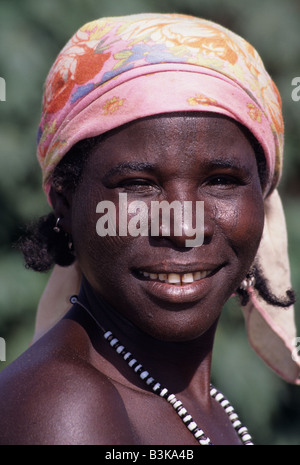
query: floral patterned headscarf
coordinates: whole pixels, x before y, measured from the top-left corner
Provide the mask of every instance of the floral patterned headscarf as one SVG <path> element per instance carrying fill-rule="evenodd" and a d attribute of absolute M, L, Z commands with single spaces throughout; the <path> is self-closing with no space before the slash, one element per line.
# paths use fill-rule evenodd
<path fill-rule="evenodd" d="M 268 179 L 267 194 L 277 183 L 281 173 L 282 157 L 283 129 L 280 98 L 277 89 L 267 73 L 259 56 L 252 46 L 239 36 L 216 24 L 205 20 L 187 16 L 170 14 L 148 14 L 102 19 L 84 25 L 71 39 L 60 53 L 49 73 L 45 87 L 42 118 L 39 132 L 38 156 L 43 172 L 45 188 L 48 192 L 53 170 L 64 155 L 78 140 L 98 135 L 123 124 L 144 116 L 175 111 L 209 111 L 225 114 L 239 121 L 251 130 L 262 145 L 266 156 L 268 167 Z"/>
<path fill-rule="evenodd" d="M 261 144 L 266 160 L 266 171 L 267 183 L 264 189 L 265 209 L 265 225 L 262 240 L 256 257 L 274 293 L 281 295 L 290 287 L 290 280 L 285 221 L 280 199 L 276 189 L 282 170 L 283 146 L 283 127 L 280 96 L 255 49 L 242 38 L 225 28 L 210 21 L 188 16 L 172 14 L 143 14 L 121 17 L 105 18 L 88 23 L 78 30 L 62 50 L 52 67 L 46 80 L 41 121 L 38 136 L 38 158 L 42 169 L 44 190 L 48 196 L 51 185 L 51 177 L 56 166 L 73 145 L 81 140 L 99 135 L 136 119 L 157 114 L 184 111 L 208 111 L 229 116 L 247 127 Z M 300 383 L 300 364 L 294 349 L 295 330 L 293 308 L 282 310 L 267 304 L 259 298 L 254 288 L 250 288 L 251 302 L 243 309 L 250 343 L 256 351 L 280 376 L 293 383 Z M 65 282 L 74 278 L 73 272 L 66 270 Z M 51 309 L 59 307 L 51 302 Z M 65 285 L 70 289 L 73 281 Z"/>

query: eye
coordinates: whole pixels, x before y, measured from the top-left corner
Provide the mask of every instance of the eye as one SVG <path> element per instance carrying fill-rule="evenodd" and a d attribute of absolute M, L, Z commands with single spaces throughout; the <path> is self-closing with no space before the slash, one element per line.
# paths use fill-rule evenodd
<path fill-rule="evenodd" d="M 152 193 L 153 191 L 157 191 L 159 188 L 152 181 L 144 179 L 138 179 L 134 178 L 136 179 L 131 179 L 123 180 L 123 181 L 119 183 L 119 187 L 121 187 L 124 191 L 128 192 L 145 193 Z"/>
<path fill-rule="evenodd" d="M 215 175 L 209 178 L 206 183 L 209 186 L 224 188 L 233 188 L 244 184 L 243 180 L 239 178 L 234 176 L 221 174 L 222 175 Z"/>

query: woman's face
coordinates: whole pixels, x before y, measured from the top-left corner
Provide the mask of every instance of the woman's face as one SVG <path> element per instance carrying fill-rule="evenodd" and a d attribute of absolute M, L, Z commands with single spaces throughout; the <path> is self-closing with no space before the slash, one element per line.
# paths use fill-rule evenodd
<path fill-rule="evenodd" d="M 156 338 L 169 341 L 190 340 L 202 335 L 217 319 L 225 302 L 237 288 L 249 269 L 257 250 L 262 233 L 264 213 L 262 195 L 254 150 L 243 130 L 233 121 L 226 117 L 216 115 L 194 114 L 187 116 L 179 115 L 161 116 L 138 120 L 111 133 L 97 145 L 89 157 L 82 181 L 72 199 L 72 232 L 76 253 L 83 273 L 96 292 L 100 294 L 116 309 L 142 330 Z M 195 215 L 197 202 L 204 202 L 204 238 L 202 246 L 186 247 L 186 240 L 191 239 L 186 217 L 182 216 L 182 233 L 179 237 L 172 226 L 172 215 L 167 235 L 151 235 L 151 221 L 158 221 L 157 217 L 153 219 L 153 203 L 165 200 L 169 206 L 175 200 L 183 206 L 186 200 L 192 205 L 193 226 L 200 224 Z M 143 210 L 144 220 L 150 225 L 147 234 L 134 236 L 132 231 L 137 230 L 140 225 L 137 221 L 142 210 L 125 211 L 126 205 L 134 207 L 133 201 L 141 202 L 148 208 Z M 106 222 L 108 210 L 112 215 L 111 222 L 121 234 L 113 236 L 111 230 L 105 237 L 103 231 L 110 225 Z M 176 227 L 181 221 L 180 216 L 176 218 Z M 98 227 L 102 219 L 102 229 Z"/>

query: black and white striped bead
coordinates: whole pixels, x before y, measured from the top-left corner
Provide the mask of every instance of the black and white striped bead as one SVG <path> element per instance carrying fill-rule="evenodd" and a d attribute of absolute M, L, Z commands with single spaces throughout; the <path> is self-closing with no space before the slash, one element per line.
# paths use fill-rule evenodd
<path fill-rule="evenodd" d="M 236 413 L 233 407 L 225 396 L 219 391 L 215 387 L 211 386 L 210 394 L 212 398 L 219 402 L 227 414 L 233 426 L 240 438 L 244 445 L 253 445 L 252 439 L 249 433 L 247 427 L 243 426 Z"/>
<path fill-rule="evenodd" d="M 194 436 L 201 445 L 206 445 L 211 444 L 209 439 L 204 434 L 203 430 L 198 427 L 197 423 L 193 420 L 192 416 L 188 414 L 187 410 L 183 407 L 182 402 L 176 398 L 175 394 L 170 394 L 166 399 L 173 407 L 185 425 Z"/>
<path fill-rule="evenodd" d="M 111 331 L 106 331 L 100 326 L 98 322 L 85 306 L 78 301 L 77 296 L 72 296 L 70 300 L 72 304 L 78 304 L 86 310 L 95 321 L 104 334 L 104 338 L 110 345 L 127 363 L 139 376 L 154 393 L 166 399 L 168 403 L 172 406 L 180 418 L 187 428 L 194 436 L 200 445 L 210 445 L 212 444 L 209 438 L 205 435 L 203 430 L 199 427 L 192 417 L 187 411 L 180 400 L 177 399 L 175 395 L 171 393 L 151 376 L 147 370 L 136 360 L 130 351 L 128 351 L 112 333 Z M 210 394 L 223 408 L 227 414 L 234 428 L 244 444 L 247 445 L 253 445 L 251 437 L 246 427 L 242 425 L 230 402 L 224 396 L 221 392 L 211 385 Z"/>
<path fill-rule="evenodd" d="M 110 330 L 104 333 L 104 337 L 115 350 L 128 364 L 152 390 L 156 394 L 166 399 L 173 407 L 185 425 L 201 445 L 210 445 L 211 443 L 210 439 L 206 437 L 202 429 L 200 429 L 192 417 L 182 405 L 182 402 L 176 398 L 175 394 L 170 394 L 167 388 L 162 387 L 160 383 L 155 381 L 154 377 L 151 377 L 148 371 L 144 369 L 142 365 L 133 357 L 131 353 L 124 348 L 120 343 L 118 339 L 114 337 Z"/>
<path fill-rule="evenodd" d="M 110 331 L 106 331 L 104 337 L 116 351 L 139 376 L 152 390 L 156 394 L 166 399 L 172 406 L 182 421 L 198 442 L 202 445 L 211 445 L 211 442 L 209 438 L 205 436 L 204 431 L 199 427 L 192 417 L 183 406 L 181 401 L 177 399 L 174 394 L 170 394 L 167 388 L 162 387 L 160 383 L 155 381 L 155 380 L 133 356 L 119 341 Z M 232 423 L 233 426 L 244 444 L 249 445 L 253 443 L 246 427 L 242 426 L 240 421 L 232 406 L 222 393 L 212 386 L 211 387 L 210 394 L 224 409 Z"/>

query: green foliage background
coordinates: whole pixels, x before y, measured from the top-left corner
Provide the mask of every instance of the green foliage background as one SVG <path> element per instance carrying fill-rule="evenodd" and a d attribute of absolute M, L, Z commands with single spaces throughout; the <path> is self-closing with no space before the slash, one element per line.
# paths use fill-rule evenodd
<path fill-rule="evenodd" d="M 35 142 L 40 113 L 40 106 L 43 82 L 49 69 L 57 54 L 72 34 L 84 23 L 99 17 L 148 12 L 176 12 L 194 15 L 214 20 L 240 34 L 256 47 L 279 88 L 282 97 L 286 131 L 285 154 L 285 169 L 280 189 L 287 215 L 293 284 L 296 291 L 300 289 L 300 250 L 298 245 L 300 237 L 299 203 L 300 197 L 300 102 L 294 102 L 291 97 L 293 77 L 300 76 L 300 0 L 294 0 L 172 0 L 85 0 L 0 0 L 0 76 L 6 80 L 6 101 L 0 103 L 0 336 L 6 339 L 7 362 L 0 362 L 0 371 L 27 348 L 33 334 L 35 311 L 39 298 L 48 276 L 25 270 L 22 258 L 12 246 L 24 224 L 48 211 L 48 206 L 41 190 L 41 178 L 35 155 Z M 252 433 L 256 444 L 300 444 L 300 388 L 289 385 L 276 377 L 258 358 L 249 347 L 245 333 L 243 318 L 237 306 L 232 301 L 224 310 L 217 336 L 213 367 L 214 382 L 231 399 Z M 300 310 L 298 302 L 296 306 L 298 328 L 300 328 Z"/>

